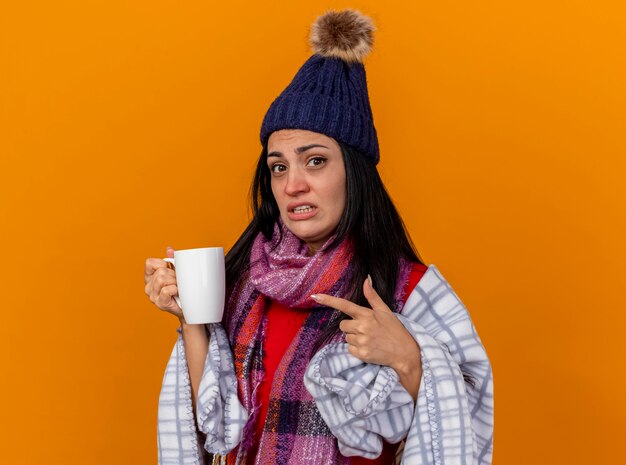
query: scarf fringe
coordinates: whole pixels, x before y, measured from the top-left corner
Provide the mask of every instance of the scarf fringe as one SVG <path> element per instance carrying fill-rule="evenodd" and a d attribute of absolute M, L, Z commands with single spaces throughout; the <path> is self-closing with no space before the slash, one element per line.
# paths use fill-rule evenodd
<path fill-rule="evenodd" d="M 210 465 L 226 465 L 227 463 L 226 456 L 224 455 L 213 455 L 213 457 L 212 461 Z"/>

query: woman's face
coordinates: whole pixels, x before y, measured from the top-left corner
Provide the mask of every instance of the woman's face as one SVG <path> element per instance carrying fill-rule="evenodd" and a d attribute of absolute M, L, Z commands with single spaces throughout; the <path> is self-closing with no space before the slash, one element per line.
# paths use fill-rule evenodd
<path fill-rule="evenodd" d="M 267 163 L 270 171 L 272 191 L 278 205 L 282 219 L 291 232 L 308 244 L 310 255 L 318 250 L 334 232 L 344 211 L 346 200 L 346 179 L 344 163 L 340 147 L 334 139 L 318 133 L 299 129 L 283 129 L 272 133 L 269 138 Z"/>

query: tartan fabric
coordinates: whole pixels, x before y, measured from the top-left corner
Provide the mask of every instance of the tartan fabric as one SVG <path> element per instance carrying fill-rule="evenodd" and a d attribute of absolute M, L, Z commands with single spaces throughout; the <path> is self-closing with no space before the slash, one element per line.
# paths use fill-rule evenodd
<path fill-rule="evenodd" d="M 342 454 L 375 457 L 381 452 L 383 437 L 393 442 L 406 435 L 401 464 L 406 465 L 444 465 L 460 464 L 487 465 L 491 463 L 493 448 L 493 378 L 490 362 L 466 308 L 435 265 L 431 264 L 410 296 L 398 317 L 420 346 L 423 372 L 416 405 L 410 396 L 402 387 L 394 370 L 388 367 L 363 363 L 348 353 L 346 344 L 330 344 L 318 352 L 311 361 L 306 373 L 305 384 L 315 399 L 321 415 L 338 441 Z M 473 388 L 464 381 L 463 373 L 469 374 L 477 383 Z"/>
<path fill-rule="evenodd" d="M 255 464 L 350 464 L 350 454 L 373 458 L 380 453 L 383 438 L 392 443 L 405 439 L 402 460 L 403 465 L 490 464 L 493 450 L 493 380 L 490 363 L 467 310 L 435 265 L 430 265 L 403 307 L 404 291 L 411 265 L 403 262 L 396 292 L 398 317 L 420 345 L 423 373 L 416 406 L 392 369 L 363 363 L 349 354 L 341 334 L 312 358 L 312 343 L 335 313 L 332 309 L 317 308 L 308 316 L 275 373 L 266 422 L 259 446 Z M 191 389 L 183 342 L 180 333 L 168 362 L 159 399 L 158 424 L 159 465 L 206 463 L 208 450 L 214 463 L 245 464 L 258 407 L 255 403 L 255 390 L 263 376 L 262 345 L 266 324 L 264 311 L 269 301 L 244 276 L 230 295 L 230 311 L 223 324 L 206 325 L 211 337 L 200 387 L 195 420 L 191 400 Z M 465 383 L 463 373 L 471 375 L 476 381 L 475 389 Z M 336 277 L 338 283 L 351 271 L 346 267 Z"/>
<path fill-rule="evenodd" d="M 207 325 L 210 332 L 210 345 L 205 365 L 196 412 L 198 423 L 194 422 L 187 364 L 181 335 L 178 340 L 166 369 L 159 405 L 159 463 L 202 463 L 204 450 L 214 454 L 213 459 L 232 464 L 245 464 L 247 451 L 254 440 L 260 441 L 255 463 L 277 465 L 302 463 L 303 454 L 313 463 L 348 464 L 350 460 L 339 453 L 335 438 L 320 415 L 313 398 L 303 385 L 304 373 L 313 353 L 313 344 L 332 318 L 341 313 L 324 307 L 309 299 L 311 305 L 316 307 L 307 318 L 288 349 L 274 375 L 264 430 L 260 438 L 254 438 L 254 424 L 258 410 L 256 390 L 263 376 L 262 347 L 266 324 L 265 309 L 269 302 L 268 297 L 258 290 L 257 286 L 271 293 L 272 282 L 259 283 L 250 278 L 253 269 L 240 278 L 229 295 L 223 324 Z M 306 276 L 294 275 L 293 266 L 289 268 L 288 288 L 293 280 L 302 282 L 306 288 L 302 296 L 317 292 L 346 297 L 352 272 L 350 243 L 344 242 L 321 258 L 316 253 L 314 267 L 304 257 L 307 249 L 293 241 L 292 250 L 286 249 L 280 258 L 306 269 Z M 399 276 L 395 299 L 401 304 L 411 264 L 403 259 L 399 265 Z M 232 350 L 232 356 L 223 343 L 224 329 Z M 290 244 L 290 237 L 284 238 L 279 245 Z M 289 289 L 299 303 L 305 300 Z M 222 374 L 217 376 L 208 374 L 212 369 Z M 318 276 L 316 280 L 309 279 L 311 274 Z M 233 380 L 233 370 L 237 381 L 236 386 Z M 269 268 L 275 270 L 275 260 Z M 233 395 L 236 389 L 237 401 Z"/>
<path fill-rule="evenodd" d="M 407 435 L 400 447 L 402 465 L 449 465 L 454 464 L 491 465 L 493 446 L 493 378 L 490 362 L 466 308 L 435 265 L 430 265 L 402 308 L 399 318 L 420 345 L 423 374 L 415 407 L 397 380 L 397 376 L 392 369 L 362 363 L 350 355 L 343 344 L 335 341 L 321 349 L 307 365 L 305 383 L 312 400 L 299 403 L 299 422 L 331 431 L 332 435 L 296 435 L 293 448 L 298 451 L 299 460 L 293 459 L 291 463 L 311 463 L 348 464 L 349 459 L 338 453 L 327 461 L 317 460 L 318 454 L 335 436 L 341 453 L 368 455 L 376 454 L 382 437 L 395 439 Z M 158 430 L 159 464 L 204 464 L 202 445 L 198 438 L 198 431 L 207 434 L 206 448 L 218 454 L 225 454 L 239 443 L 247 411 L 240 402 L 230 401 L 231 408 L 218 408 L 218 402 L 224 407 L 235 392 L 233 354 L 225 342 L 226 333 L 220 324 L 209 325 L 211 337 L 197 408 L 198 418 L 204 418 L 199 427 L 194 424 L 189 380 L 183 343 L 180 334 L 168 363 L 159 400 Z M 243 463 L 237 452 L 227 455 L 215 455 L 216 462 Z M 281 429 L 266 437 L 266 444 L 278 448 L 281 444 Z M 477 383 L 473 388 L 464 382 L 463 373 L 471 375 Z M 281 454 L 275 453 L 265 463 L 277 464 Z M 281 404 L 289 411 L 295 404 L 287 399 Z M 209 427 L 212 423 L 215 437 L 209 442 Z M 275 414 L 271 424 L 280 424 L 281 416 Z M 217 377 L 209 373 L 217 367 L 222 370 Z M 322 416 L 324 426 L 311 420 Z M 248 296 L 253 302 L 258 296 L 253 293 Z M 346 381 L 342 384 L 337 382 L 343 375 Z M 226 431 L 240 432 L 228 435 Z"/>
<path fill-rule="evenodd" d="M 262 361 L 266 322 L 265 310 L 269 303 L 269 298 L 251 285 L 247 276 L 243 276 L 238 287 L 233 292 L 228 308 L 236 309 L 225 317 L 224 323 L 234 354 L 234 365 L 239 383 L 239 396 L 250 415 L 241 443 L 225 457 L 226 464 L 244 464 L 247 460 L 247 452 L 255 441 L 259 442 L 254 464 L 294 465 L 303 463 L 348 465 L 350 460 L 341 454 L 337 447 L 336 439 L 320 415 L 313 398 L 304 386 L 304 373 L 313 355 L 314 343 L 333 318 L 339 315 L 338 311 L 320 306 L 311 299 L 311 304 L 318 306 L 309 315 L 293 340 L 276 370 L 272 383 L 266 421 L 260 438 L 254 438 L 254 427 L 259 407 L 255 394 L 264 374 Z M 350 266 L 351 252 L 349 243 L 345 242 L 329 252 L 330 256 L 316 282 L 304 280 L 308 290 L 305 295 L 318 292 L 345 297 L 352 271 Z M 402 260 L 399 266 L 399 278 L 396 290 L 396 299 L 401 301 L 411 267 L 408 261 Z M 344 338 L 342 332 L 337 337 Z"/>
<path fill-rule="evenodd" d="M 158 464 L 163 465 L 199 465 L 205 463 L 206 455 L 202 449 L 213 454 L 224 454 L 233 449 L 241 440 L 243 428 L 248 417 L 247 412 L 239 402 L 232 353 L 227 335 L 220 323 L 206 325 L 209 332 L 209 346 L 203 374 L 200 384 L 196 408 L 196 420 L 194 415 L 191 397 L 191 387 L 184 345 L 180 328 L 176 329 L 179 334 L 166 368 L 159 399 L 157 432 L 158 442 Z"/>
<path fill-rule="evenodd" d="M 178 327 L 179 334 L 166 367 L 159 396 L 157 425 L 158 465 L 203 465 L 203 447 L 198 436 L 198 431 L 193 412 L 191 387 L 181 331 Z"/>

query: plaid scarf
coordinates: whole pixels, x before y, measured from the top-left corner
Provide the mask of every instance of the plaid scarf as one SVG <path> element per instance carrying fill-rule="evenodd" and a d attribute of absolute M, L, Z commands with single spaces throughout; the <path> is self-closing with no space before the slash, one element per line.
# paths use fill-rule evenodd
<path fill-rule="evenodd" d="M 341 315 L 339 311 L 321 306 L 310 298 L 310 294 L 321 293 L 347 298 L 353 273 L 351 243 L 346 240 L 334 248 L 329 248 L 335 236 L 330 237 L 313 256 L 307 256 L 307 245 L 287 229 L 280 219 L 275 225 L 272 237 L 267 241 L 261 232 L 255 240 L 251 253 L 249 270 L 240 277 L 227 298 L 226 310 L 223 322 L 233 351 L 239 399 L 249 414 L 241 443 L 225 457 L 226 464 L 245 464 L 247 453 L 255 440 L 259 445 L 255 463 L 282 465 L 301 463 L 304 456 L 312 463 L 337 464 L 350 464 L 350 459 L 340 454 L 335 438 L 320 415 L 314 399 L 304 386 L 303 377 L 312 355 L 315 343 L 332 320 Z M 264 376 L 263 360 L 263 344 L 267 323 L 265 311 L 272 299 L 291 308 L 312 309 L 285 354 L 274 375 L 265 425 L 260 438 L 255 438 L 255 425 L 258 420 L 259 401 L 256 395 L 258 387 Z M 396 312 L 401 309 L 411 264 L 402 259 L 396 294 Z M 340 332 L 329 342 L 344 342 L 344 335 Z"/>

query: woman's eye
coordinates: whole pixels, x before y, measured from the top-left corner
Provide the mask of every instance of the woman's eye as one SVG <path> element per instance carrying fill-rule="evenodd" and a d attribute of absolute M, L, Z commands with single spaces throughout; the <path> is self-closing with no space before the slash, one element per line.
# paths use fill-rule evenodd
<path fill-rule="evenodd" d="M 285 168 L 284 165 L 280 164 L 275 164 L 271 166 L 270 169 L 272 173 L 278 173 L 284 171 Z"/>
<path fill-rule="evenodd" d="M 308 164 L 311 164 L 312 162 L 312 166 L 319 166 L 325 163 L 326 161 L 326 159 L 322 157 L 312 157 L 308 162 Z"/>

